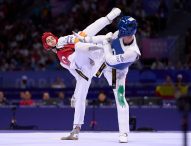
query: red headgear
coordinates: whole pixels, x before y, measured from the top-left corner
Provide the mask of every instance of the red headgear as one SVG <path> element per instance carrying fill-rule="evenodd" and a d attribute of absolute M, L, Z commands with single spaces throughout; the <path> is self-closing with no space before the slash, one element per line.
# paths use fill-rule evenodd
<path fill-rule="evenodd" d="M 51 36 L 55 38 L 56 40 L 56 44 L 58 41 L 58 37 L 57 37 L 53 34 L 50 32 L 47 32 L 43 33 L 42 37 L 42 41 L 43 47 L 47 50 L 51 49 L 52 47 L 47 44 L 46 39 L 47 37 Z"/>

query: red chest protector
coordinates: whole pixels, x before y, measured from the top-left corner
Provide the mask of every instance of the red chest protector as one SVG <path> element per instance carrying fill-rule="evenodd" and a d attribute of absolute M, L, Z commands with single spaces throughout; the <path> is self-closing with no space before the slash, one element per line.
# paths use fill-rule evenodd
<path fill-rule="evenodd" d="M 68 44 L 64 46 L 64 47 L 57 51 L 57 55 L 60 61 L 61 62 L 66 65 L 69 66 L 70 66 L 70 61 L 68 59 L 69 56 L 75 52 L 74 44 Z"/>

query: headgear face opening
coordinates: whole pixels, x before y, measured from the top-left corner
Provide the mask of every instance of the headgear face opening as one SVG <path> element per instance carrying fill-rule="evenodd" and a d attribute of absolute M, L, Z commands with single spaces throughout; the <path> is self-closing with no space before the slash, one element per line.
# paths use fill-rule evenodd
<path fill-rule="evenodd" d="M 45 32 L 44 34 L 43 32 L 42 39 L 42 43 L 45 50 L 50 50 L 52 47 L 53 46 L 49 46 L 46 41 L 46 38 L 50 36 L 54 37 L 56 40 L 56 44 L 58 41 L 58 37 L 57 37 L 53 34 L 50 32 Z"/>
<path fill-rule="evenodd" d="M 125 16 L 121 18 L 118 24 L 119 33 L 118 37 L 121 38 L 119 37 L 131 36 L 135 34 L 137 30 L 137 25 L 138 25 L 136 20 L 132 17 L 128 16 Z"/>

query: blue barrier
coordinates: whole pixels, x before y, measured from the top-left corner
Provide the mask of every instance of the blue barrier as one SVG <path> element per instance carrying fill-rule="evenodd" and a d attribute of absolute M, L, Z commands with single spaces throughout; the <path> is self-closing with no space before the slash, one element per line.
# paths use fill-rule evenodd
<path fill-rule="evenodd" d="M 58 108 L 54 107 L 37 107 L 39 108 L 31 107 L 20 107 L 16 109 L 16 118 L 18 126 L 34 126 L 38 129 L 43 130 L 71 130 L 72 126 L 73 120 L 74 109 L 67 107 L 62 107 Z M 175 108 L 145 107 L 130 107 L 130 115 L 136 117 L 137 121 L 137 128 L 152 128 L 156 130 L 160 130 L 164 131 L 175 130 L 173 131 L 181 130 L 181 115 L 179 111 Z M 86 111 L 85 122 L 82 129 L 85 130 L 97 130 L 103 131 L 101 130 L 117 131 L 118 129 L 116 107 L 106 107 L 98 108 L 88 107 Z M 12 117 L 12 108 L 5 108 L 0 107 L 0 129 L 9 129 Z M 96 124 L 94 128 L 91 127 L 92 120 L 96 120 Z M 191 123 L 191 113 L 188 121 Z M 188 128 L 191 130 L 191 127 Z"/>

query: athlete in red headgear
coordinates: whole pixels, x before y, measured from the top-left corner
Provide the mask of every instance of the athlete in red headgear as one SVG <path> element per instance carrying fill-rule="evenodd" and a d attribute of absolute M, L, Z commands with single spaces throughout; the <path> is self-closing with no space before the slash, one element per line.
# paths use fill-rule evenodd
<path fill-rule="evenodd" d="M 48 50 L 52 48 L 53 47 L 55 47 L 58 41 L 58 37 L 57 37 L 53 34 L 50 32 L 45 32 L 44 34 L 43 32 L 42 38 L 42 42 L 44 49 Z"/>
<path fill-rule="evenodd" d="M 56 53 L 60 61 L 61 66 L 69 70 L 72 75 L 76 78 L 76 87 L 72 99 L 72 106 L 75 106 L 75 111 L 74 118 L 73 129 L 71 133 L 68 137 L 63 137 L 62 140 L 77 140 L 81 126 L 84 123 L 85 105 L 86 98 L 91 81 L 91 79 L 103 62 L 104 55 L 103 50 L 103 45 L 99 44 L 88 43 L 80 42 L 75 35 L 69 35 L 58 38 L 53 34 L 49 32 L 45 32 L 42 36 L 42 42 L 45 50 L 50 50 Z M 121 13 L 121 9 L 115 8 L 106 16 L 99 19 L 93 23 L 81 32 L 77 33 L 81 36 L 94 36 L 102 29 L 107 25 L 109 25 L 112 21 L 114 19 Z M 106 39 L 110 35 L 104 35 L 99 37 L 99 40 L 102 36 L 101 40 Z"/>

